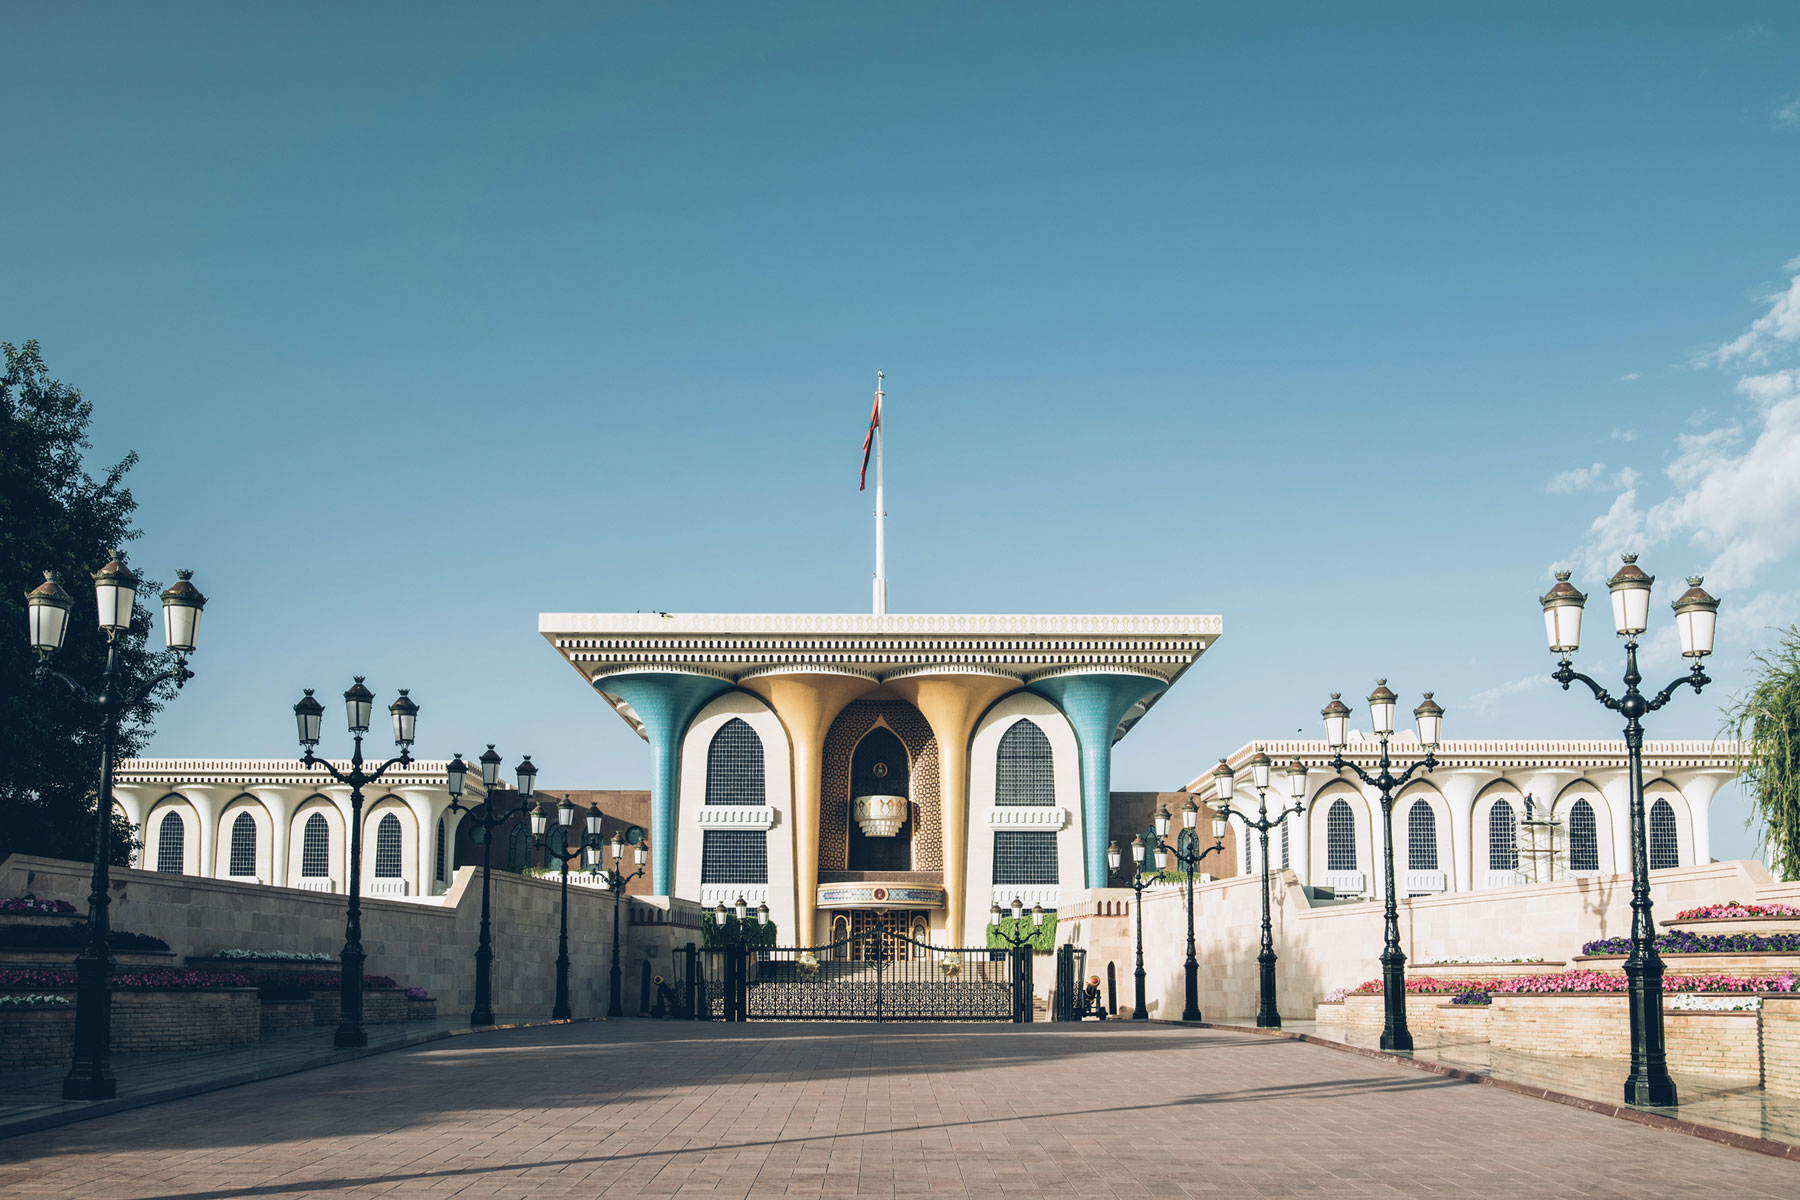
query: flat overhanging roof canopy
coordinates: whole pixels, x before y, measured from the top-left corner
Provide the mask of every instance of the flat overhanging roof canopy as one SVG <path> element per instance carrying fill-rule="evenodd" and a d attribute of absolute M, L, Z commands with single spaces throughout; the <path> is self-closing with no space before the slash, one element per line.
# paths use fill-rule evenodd
<path fill-rule="evenodd" d="M 1180 615 L 687 614 L 654 613 L 540 614 L 540 632 L 565 660 L 606 696 L 605 678 L 621 674 L 680 673 L 708 676 L 734 684 L 772 674 L 832 674 L 862 677 L 876 683 L 922 675 L 978 675 L 1013 679 L 1022 687 L 1061 675 L 1130 674 L 1173 684 L 1223 632 L 1220 616 Z M 1154 694 L 1120 722 L 1120 736 L 1156 701 Z M 642 726 L 628 707 L 609 695 L 608 700 L 642 734 Z"/>

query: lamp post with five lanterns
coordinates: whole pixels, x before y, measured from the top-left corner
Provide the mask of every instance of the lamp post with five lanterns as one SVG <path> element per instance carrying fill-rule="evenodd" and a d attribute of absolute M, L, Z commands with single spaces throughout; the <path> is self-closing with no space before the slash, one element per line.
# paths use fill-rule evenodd
<path fill-rule="evenodd" d="M 1421 743 L 1427 753 L 1397 776 L 1392 773 L 1389 745 L 1392 736 L 1397 697 L 1380 678 L 1369 698 L 1374 733 L 1380 738 L 1380 755 L 1373 775 L 1345 759 L 1343 752 L 1348 743 L 1349 708 L 1335 691 L 1321 714 L 1325 720 L 1328 743 L 1336 753 L 1327 766 L 1334 771 L 1350 770 L 1366 785 L 1379 790 L 1384 833 L 1384 948 L 1380 958 L 1383 971 L 1384 1025 L 1379 1047 L 1385 1051 L 1411 1050 L 1414 1044 L 1406 1020 L 1404 967 L 1406 959 L 1399 940 L 1394 861 L 1392 812 L 1394 797 L 1418 770 L 1433 771 L 1438 764 L 1434 752 L 1440 741 L 1444 710 L 1428 691 L 1414 711 Z"/>
<path fill-rule="evenodd" d="M 725 1001 L 723 1020 L 730 1022 L 742 1022 L 746 1019 L 747 961 L 746 929 L 749 912 L 746 899 L 739 894 L 732 909 L 728 909 L 722 899 L 717 904 L 713 914 L 715 926 L 727 952 L 727 974 L 723 984 Z M 770 913 L 766 903 L 760 903 L 756 912 L 759 927 L 767 927 Z M 727 919 L 735 915 L 735 925 L 727 926 Z"/>
<path fill-rule="evenodd" d="M 69 675 L 50 666 L 49 659 L 63 648 L 73 603 L 54 572 L 45 571 L 45 581 L 26 595 L 30 645 L 38 657 L 37 678 L 54 678 L 65 684 L 81 704 L 98 710 L 101 718 L 101 763 L 86 945 L 75 961 L 77 980 L 72 1066 L 61 1088 L 64 1100 L 103 1100 L 115 1097 L 118 1088 L 110 1066 L 110 992 L 107 981 L 113 964 L 109 948 L 110 867 L 114 747 L 121 715 L 135 707 L 163 683 L 172 681 L 179 690 L 192 675 L 186 668 L 187 655 L 193 651 L 205 598 L 191 583 L 191 571 L 179 570 L 177 582 L 162 593 L 167 647 L 176 654 L 176 665 L 133 688 L 122 685 L 119 636 L 130 630 L 139 580 L 124 562 L 120 551 L 93 576 L 100 628 L 107 638 L 107 656 L 97 692 L 90 691 Z"/>
<path fill-rule="evenodd" d="M 1271 829 L 1282 826 L 1287 817 L 1304 813 L 1307 769 L 1297 758 L 1284 771 L 1293 807 L 1281 809 L 1273 818 L 1269 815 L 1266 800 L 1271 774 L 1271 759 L 1259 748 L 1250 760 L 1253 785 L 1258 795 L 1259 809 L 1257 818 L 1252 819 L 1244 811 L 1232 808 L 1235 773 L 1224 758 L 1213 773 L 1220 803 L 1216 811 L 1223 818 L 1236 817 L 1249 830 L 1258 832 L 1261 840 L 1262 884 L 1261 948 L 1258 956 L 1259 974 L 1259 1007 L 1256 1020 L 1257 1027 L 1279 1028 L 1281 1024 L 1276 998 L 1275 969 L 1277 958 L 1273 945 L 1271 917 L 1269 835 Z"/>
<path fill-rule="evenodd" d="M 560 839 L 554 839 L 549 832 L 550 807 L 546 801 L 532 809 L 530 819 L 533 837 L 543 849 L 547 858 L 557 861 L 560 870 L 559 949 L 556 965 L 556 997 L 552 1015 L 553 1020 L 571 1020 L 572 1013 L 569 997 L 569 969 L 567 905 L 570 861 L 581 857 L 584 851 L 595 852 L 599 849 L 602 815 L 597 804 L 591 805 L 585 816 L 585 833 L 572 848 L 569 843 L 569 832 L 574 829 L 575 807 L 566 794 L 557 805 L 557 829 L 563 833 Z"/>
<path fill-rule="evenodd" d="M 308 688 L 294 708 L 299 740 L 304 750 L 301 762 L 305 767 L 322 769 L 339 783 L 350 786 L 352 812 L 345 944 L 341 952 L 340 1022 L 333 1041 L 338 1048 L 367 1046 L 367 1036 L 362 1026 L 365 951 L 361 942 L 360 897 L 363 787 L 380 779 L 390 768 L 411 764 L 410 747 L 415 740 L 418 706 L 403 688 L 390 708 L 394 739 L 401 751 L 371 772 L 363 770 L 362 741 L 371 724 L 374 695 L 364 684 L 364 676 L 355 676 L 351 688 L 344 693 L 349 730 L 354 739 L 350 770 L 344 773 L 312 752 L 320 741 L 323 707 Z"/>
<path fill-rule="evenodd" d="M 1008 945 L 1013 961 L 1013 985 L 1014 1023 L 1030 1023 L 1034 990 L 1031 979 L 1031 958 L 1026 949 L 1042 927 L 1046 913 L 1040 904 L 1034 904 L 1031 911 L 1034 933 L 1019 934 L 1018 930 L 1025 913 L 1022 899 L 1015 896 L 1010 905 L 1013 926 L 1011 930 L 1001 927 L 1003 912 L 998 903 L 994 903 L 990 911 L 990 920 L 994 936 Z"/>
<path fill-rule="evenodd" d="M 491 980 L 492 948 L 490 910 L 491 851 L 494 831 L 514 816 L 531 812 L 537 771 L 528 754 L 516 767 L 518 806 L 498 813 L 494 802 L 502 759 L 490 743 L 478 760 L 484 789 L 484 801 L 480 815 L 461 803 L 468 767 L 457 752 L 447 767 L 447 789 L 451 799 L 449 809 L 467 814 L 481 832 L 483 850 L 481 915 L 476 960 L 475 999 L 470 1021 L 472 1026 L 490 1026 L 495 1024 L 491 1000 Z"/>
<path fill-rule="evenodd" d="M 1683 657 L 1693 660 L 1690 670 L 1649 699 L 1639 689 L 1642 678 L 1637 661 L 1638 637 L 1646 631 L 1653 578 L 1636 565 L 1636 554 L 1624 554 L 1622 566 L 1608 582 L 1616 631 L 1626 642 L 1625 694 L 1615 699 L 1592 678 L 1573 669 L 1570 657 L 1579 650 L 1583 606 L 1587 597 L 1570 584 L 1570 571 L 1555 572 L 1556 583 L 1541 599 L 1549 649 L 1561 659 L 1551 678 L 1566 690 L 1576 681 L 1585 684 L 1602 705 L 1626 718 L 1632 879 L 1632 943 L 1623 968 L 1628 980 L 1632 1064 L 1623 1089 L 1627 1104 L 1674 1107 L 1678 1093 L 1667 1069 L 1662 1006 L 1663 964 L 1656 950 L 1646 841 L 1642 751 L 1644 736 L 1641 717 L 1666 705 L 1681 686 L 1690 686 L 1697 695 L 1711 681 L 1703 669 L 1703 659 L 1712 653 L 1719 601 L 1704 591 L 1702 576 L 1689 577 L 1687 590 L 1672 603 Z"/>

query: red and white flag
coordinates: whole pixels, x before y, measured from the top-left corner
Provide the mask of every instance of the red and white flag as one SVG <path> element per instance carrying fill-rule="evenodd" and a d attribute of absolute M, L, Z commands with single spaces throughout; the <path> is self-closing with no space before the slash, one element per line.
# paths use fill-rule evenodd
<path fill-rule="evenodd" d="M 859 478 L 859 492 L 866 489 L 866 475 L 871 451 L 877 431 L 881 424 L 881 410 L 883 394 L 879 382 L 871 415 L 870 424 L 863 443 L 861 471 Z"/>

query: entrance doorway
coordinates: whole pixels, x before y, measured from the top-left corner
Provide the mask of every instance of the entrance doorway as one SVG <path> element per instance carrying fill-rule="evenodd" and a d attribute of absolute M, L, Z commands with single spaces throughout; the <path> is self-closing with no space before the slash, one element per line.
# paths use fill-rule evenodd
<path fill-rule="evenodd" d="M 859 909 L 835 912 L 832 916 L 830 944 L 841 947 L 840 956 L 852 961 L 865 961 L 877 953 L 903 958 L 908 957 L 906 942 L 893 943 L 892 935 L 920 943 L 930 942 L 929 914 L 924 910 L 882 909 Z M 866 936 L 877 932 L 891 936 L 880 939 Z"/>

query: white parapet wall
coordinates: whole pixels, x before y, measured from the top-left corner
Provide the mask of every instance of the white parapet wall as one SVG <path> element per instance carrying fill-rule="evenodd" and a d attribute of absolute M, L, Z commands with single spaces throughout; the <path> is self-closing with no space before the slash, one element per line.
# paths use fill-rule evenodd
<path fill-rule="evenodd" d="M 1630 933 L 1630 876 L 1604 875 L 1478 891 L 1416 897 L 1399 901 L 1400 940 L 1410 965 L 1457 957 L 1497 956 L 1566 961 L 1579 953 L 1583 942 Z M 1271 917 L 1276 953 L 1279 1009 L 1287 1020 L 1311 1020 L 1316 1002 L 1327 991 L 1379 978 L 1384 906 L 1378 901 L 1313 903 L 1290 870 L 1272 874 Z M 1253 875 L 1195 885 L 1195 919 L 1201 1010 L 1208 1019 L 1249 1019 L 1256 1011 L 1261 913 L 1261 876 Z M 1775 883 L 1759 861 L 1730 861 L 1652 871 L 1652 898 L 1659 923 L 1685 908 L 1731 900 L 1800 904 L 1800 883 Z M 1059 938 L 1088 949 L 1086 973 L 1104 978 L 1112 965 L 1119 1005 L 1131 1005 L 1133 960 L 1133 893 L 1128 889 L 1095 889 L 1083 893 L 1059 920 Z M 1184 894 L 1181 888 L 1156 888 L 1143 894 L 1147 1007 L 1152 1018 L 1179 1018 L 1182 1008 L 1186 923 Z M 1433 972 L 1454 977 L 1452 968 Z"/>

